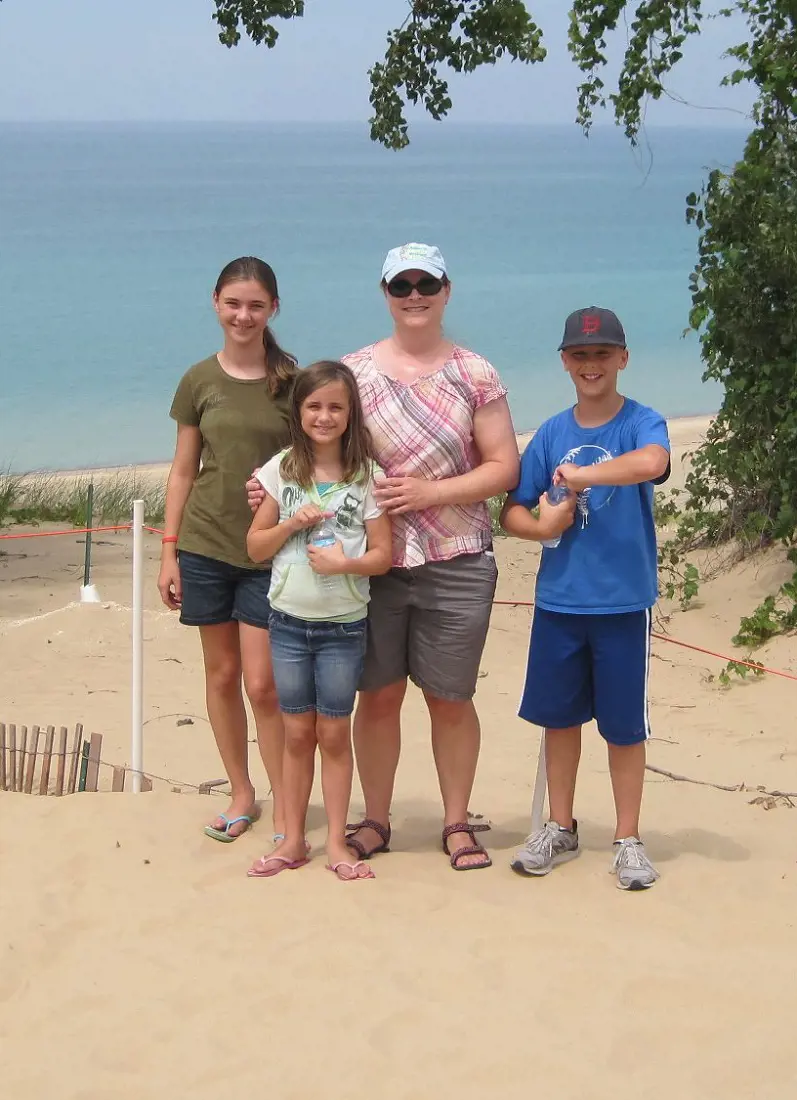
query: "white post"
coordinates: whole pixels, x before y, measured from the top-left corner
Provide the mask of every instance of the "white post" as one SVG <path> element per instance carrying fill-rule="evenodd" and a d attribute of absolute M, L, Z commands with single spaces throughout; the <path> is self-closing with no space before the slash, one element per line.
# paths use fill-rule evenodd
<path fill-rule="evenodd" d="M 547 789 L 547 778 L 545 752 L 546 731 L 542 730 L 538 761 L 532 802 L 531 821 L 531 832 L 535 832 L 543 826 L 543 814 Z"/>
<path fill-rule="evenodd" d="M 143 596 L 144 592 L 143 543 L 144 500 L 134 500 L 133 505 L 133 522 L 132 527 L 133 549 L 132 620 L 132 726 L 131 757 L 133 792 L 140 793 L 142 784 L 143 760 Z"/>

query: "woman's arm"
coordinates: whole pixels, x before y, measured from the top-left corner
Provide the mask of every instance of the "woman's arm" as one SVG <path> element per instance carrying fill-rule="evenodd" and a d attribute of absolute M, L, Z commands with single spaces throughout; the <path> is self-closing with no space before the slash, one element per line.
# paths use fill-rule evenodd
<path fill-rule="evenodd" d="M 520 461 L 516 436 L 507 399 L 502 397 L 483 406 L 475 411 L 473 422 L 474 441 L 481 457 L 481 464 L 468 473 L 436 482 L 442 504 L 469 504 L 483 501 L 513 488 L 518 482 Z"/>
<path fill-rule="evenodd" d="M 272 559 L 290 538 L 300 531 L 316 525 L 333 513 L 321 511 L 315 504 L 304 505 L 290 518 L 280 523 L 278 502 L 266 491 L 263 502 L 258 508 L 247 535 L 247 552 L 253 562 L 262 562 Z"/>
<path fill-rule="evenodd" d="M 342 546 L 338 541 L 334 546 L 323 548 L 308 546 L 308 558 L 314 571 L 322 575 L 343 574 L 365 576 L 381 575 L 388 572 L 392 564 L 392 537 L 390 520 L 385 513 L 365 522 L 366 538 L 366 551 L 360 558 L 349 558 L 345 556 Z"/>
<path fill-rule="evenodd" d="M 386 478 L 377 483 L 377 501 L 393 515 L 449 504 L 469 504 L 482 502 L 517 485 L 519 472 L 519 452 L 507 399 L 503 397 L 490 402 L 475 411 L 473 421 L 474 441 L 481 457 L 479 466 L 465 474 L 434 481 L 413 477 Z"/>

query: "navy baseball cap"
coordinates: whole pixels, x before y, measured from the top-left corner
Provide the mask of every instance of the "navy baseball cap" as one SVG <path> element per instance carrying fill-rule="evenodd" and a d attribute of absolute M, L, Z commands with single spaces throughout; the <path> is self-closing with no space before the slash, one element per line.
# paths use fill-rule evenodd
<path fill-rule="evenodd" d="M 573 312 L 566 319 L 563 338 L 558 350 L 562 351 L 575 346 L 608 345 L 626 348 L 626 337 L 621 323 L 613 311 L 595 306 L 591 306 Z"/>

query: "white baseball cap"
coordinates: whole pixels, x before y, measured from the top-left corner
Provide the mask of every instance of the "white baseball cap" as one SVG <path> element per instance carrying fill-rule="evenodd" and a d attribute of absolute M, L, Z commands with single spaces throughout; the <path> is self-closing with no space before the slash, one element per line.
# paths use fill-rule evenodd
<path fill-rule="evenodd" d="M 409 270 L 420 270 L 441 279 L 446 275 L 446 266 L 443 256 L 437 247 L 421 243 L 411 242 L 390 250 L 385 259 L 382 270 L 382 278 L 385 282 L 389 282 L 398 275 Z"/>

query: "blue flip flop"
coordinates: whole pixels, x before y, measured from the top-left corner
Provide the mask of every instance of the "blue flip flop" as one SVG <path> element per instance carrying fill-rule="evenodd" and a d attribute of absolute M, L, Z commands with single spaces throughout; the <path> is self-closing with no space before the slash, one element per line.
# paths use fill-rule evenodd
<path fill-rule="evenodd" d="M 209 825 L 205 826 L 204 831 L 206 835 L 215 840 L 225 843 L 232 843 L 245 833 L 253 824 L 256 818 L 252 815 L 243 815 L 230 819 L 223 813 L 218 815 L 225 823 L 224 829 L 217 829 Z M 241 833 L 230 835 L 229 831 L 231 827 L 240 822 L 247 822 L 246 828 Z"/>

